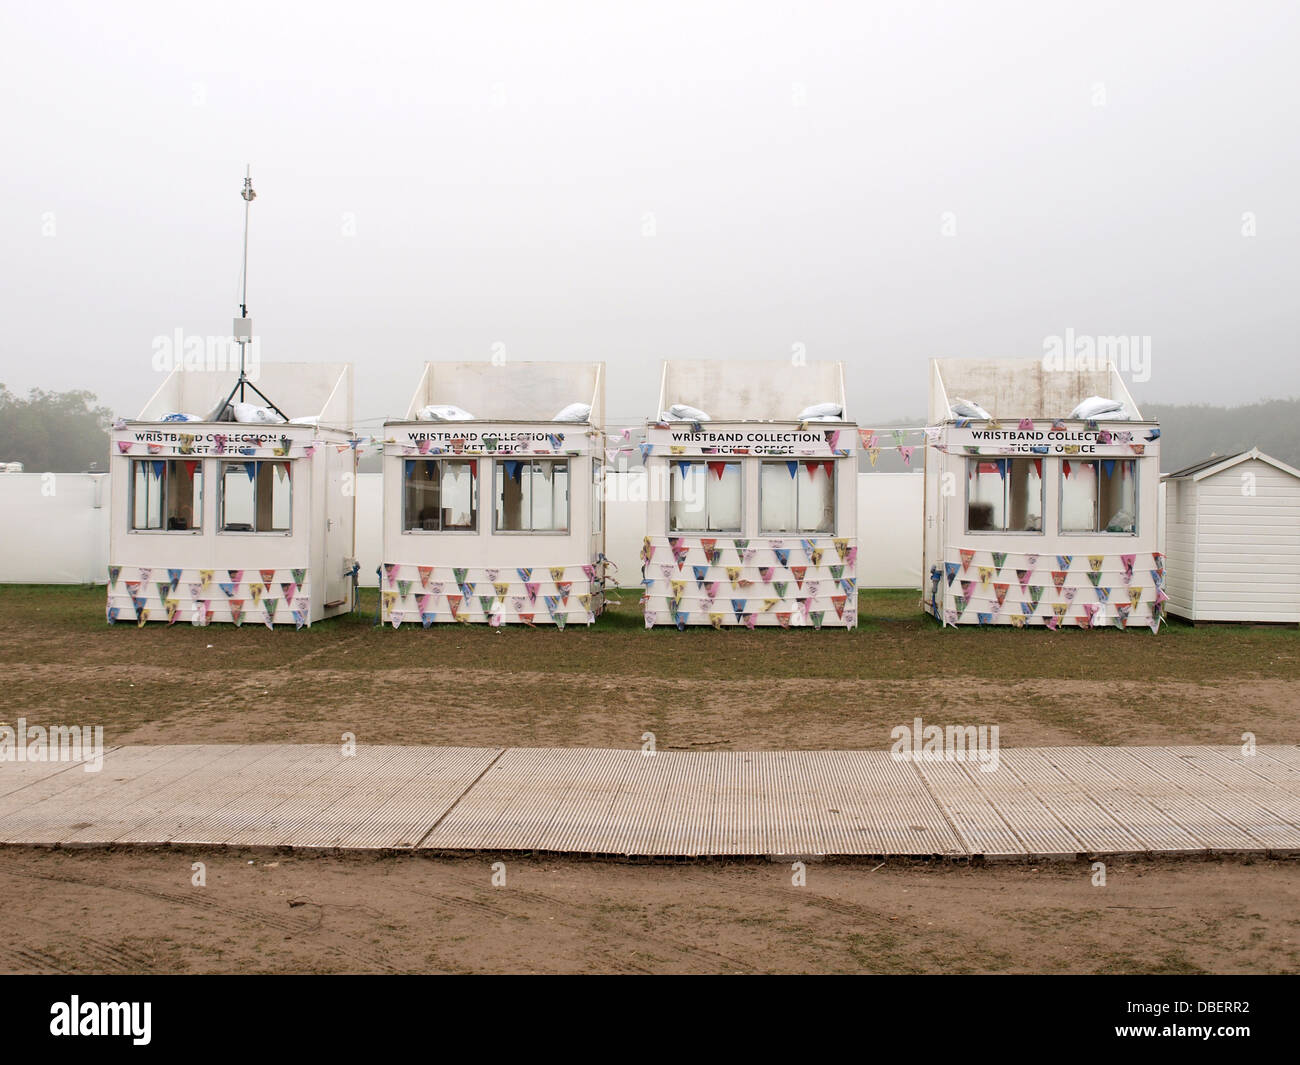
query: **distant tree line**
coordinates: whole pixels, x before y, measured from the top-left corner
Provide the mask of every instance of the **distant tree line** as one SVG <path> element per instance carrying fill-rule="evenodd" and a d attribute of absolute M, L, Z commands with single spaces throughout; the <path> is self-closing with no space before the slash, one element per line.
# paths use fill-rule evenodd
<path fill-rule="evenodd" d="M 1181 405 L 1142 404 L 1144 418 L 1159 420 L 1161 427 L 1161 466 L 1163 472 L 1172 472 L 1211 457 L 1235 454 L 1256 447 L 1273 457 L 1300 469 L 1300 398 L 1269 400 L 1243 406 Z"/>
<path fill-rule="evenodd" d="M 112 414 L 109 409 L 99 405 L 96 395 L 87 391 L 49 392 L 33 388 L 25 399 L 14 394 L 0 383 L 0 462 L 21 462 L 27 472 L 84 472 L 94 464 L 101 471 L 107 471 Z"/>

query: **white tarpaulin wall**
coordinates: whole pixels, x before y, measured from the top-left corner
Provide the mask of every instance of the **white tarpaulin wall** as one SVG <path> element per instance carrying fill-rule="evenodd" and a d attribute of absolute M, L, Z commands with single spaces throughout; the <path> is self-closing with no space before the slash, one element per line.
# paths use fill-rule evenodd
<path fill-rule="evenodd" d="M 429 404 L 448 404 L 460 407 L 479 420 L 550 422 L 562 408 L 574 403 L 589 403 L 592 408 L 589 420 L 595 426 L 603 425 L 603 363 L 535 362 L 507 362 L 500 364 L 477 362 L 428 362 L 405 415 L 407 421 L 416 420 L 416 411 Z"/>
<path fill-rule="evenodd" d="M 0 583 L 103 584 L 106 576 L 108 524 L 108 475 L 54 474 L 54 495 L 42 495 L 43 474 L 0 474 Z M 858 493 L 859 525 L 863 547 L 858 556 L 860 588 L 920 588 L 922 479 L 919 473 L 860 473 Z M 641 577 L 639 556 L 645 525 L 645 501 L 626 483 L 645 469 L 635 466 L 629 474 L 612 473 L 606 512 L 607 555 L 618 565 L 617 584 L 634 587 Z M 357 476 L 356 548 L 362 586 L 374 588 L 382 547 L 382 475 L 376 473 Z"/>

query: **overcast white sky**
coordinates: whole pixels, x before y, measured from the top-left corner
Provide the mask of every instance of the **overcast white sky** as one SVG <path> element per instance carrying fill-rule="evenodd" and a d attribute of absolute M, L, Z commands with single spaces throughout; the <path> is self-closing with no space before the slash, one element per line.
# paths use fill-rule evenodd
<path fill-rule="evenodd" d="M 499 342 L 511 359 L 605 359 L 611 421 L 652 415 L 661 358 L 785 358 L 801 343 L 810 359 L 843 359 L 860 421 L 923 415 L 930 356 L 1041 356 L 1045 337 L 1064 333 L 1150 336 L 1153 377 L 1132 387 L 1139 400 L 1236 403 L 1299 393 L 1297 294 L 1300 284 L 1300 4 L 1283 3 L 727 3 L 345 4 L 24 4 L 9 0 L 0 15 L 3 128 L 0 380 L 12 389 L 88 387 L 117 412 L 133 417 L 159 382 L 150 362 L 156 335 L 228 333 L 237 302 L 244 163 L 252 163 L 255 187 L 249 297 L 265 359 L 355 361 L 359 420 L 402 414 L 425 359 L 488 358 Z M 1242 236 L 1244 213 L 1254 214 L 1257 236 Z"/>

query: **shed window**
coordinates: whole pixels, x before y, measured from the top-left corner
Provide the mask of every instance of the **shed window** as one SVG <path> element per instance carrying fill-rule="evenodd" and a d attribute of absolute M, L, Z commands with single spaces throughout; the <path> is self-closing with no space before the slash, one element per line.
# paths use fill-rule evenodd
<path fill-rule="evenodd" d="M 670 476 L 669 509 L 670 529 L 674 532 L 724 532 L 737 533 L 741 532 L 742 492 L 741 466 L 738 462 L 681 460 L 673 463 Z"/>
<path fill-rule="evenodd" d="M 259 460 L 242 462 L 222 462 L 221 467 L 221 514 L 220 527 L 223 532 L 261 533 L 266 532 L 289 533 L 292 526 L 292 478 L 290 461 Z"/>
<path fill-rule="evenodd" d="M 404 531 L 473 531 L 477 530 L 478 461 L 458 459 L 406 459 L 404 463 Z"/>
<path fill-rule="evenodd" d="M 507 459 L 495 461 L 495 532 L 567 532 L 569 528 L 569 478 L 570 468 L 568 460 Z"/>
<path fill-rule="evenodd" d="M 760 531 L 766 533 L 790 533 L 797 532 L 830 533 L 834 531 L 836 477 L 836 464 L 833 460 L 765 462 L 761 464 L 760 493 Z"/>
<path fill-rule="evenodd" d="M 991 459 L 971 457 L 967 459 L 968 484 L 967 505 L 967 532 L 1042 532 L 1043 495 L 1042 458 L 1011 458 Z"/>
<path fill-rule="evenodd" d="M 1061 505 L 1061 532 L 1111 533 L 1132 535 L 1136 533 L 1136 460 L 1103 459 L 1099 460 L 1062 460 Z"/>
<path fill-rule="evenodd" d="M 202 507 L 202 463 L 197 460 L 158 460 L 138 459 L 132 461 L 130 528 L 135 531 L 192 531 L 201 529 Z"/>

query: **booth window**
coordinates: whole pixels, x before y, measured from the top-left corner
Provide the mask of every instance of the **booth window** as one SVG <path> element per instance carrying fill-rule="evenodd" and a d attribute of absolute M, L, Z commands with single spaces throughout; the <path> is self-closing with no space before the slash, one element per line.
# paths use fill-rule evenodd
<path fill-rule="evenodd" d="M 971 457 L 967 459 L 967 532 L 1042 532 L 1043 496 L 1042 458 L 1008 458 L 992 459 Z"/>
<path fill-rule="evenodd" d="M 268 532 L 287 533 L 291 531 L 292 474 L 290 461 L 261 460 L 241 462 L 222 462 L 221 467 L 221 507 L 220 527 L 223 532 L 261 533 Z"/>
<path fill-rule="evenodd" d="M 760 467 L 760 531 L 764 533 L 791 533 L 795 532 L 830 533 L 834 532 L 836 462 L 831 460 L 763 462 Z"/>
<path fill-rule="evenodd" d="M 201 529 L 203 465 L 199 460 L 160 460 L 138 459 L 132 461 L 130 528 L 134 531 L 193 531 Z"/>
<path fill-rule="evenodd" d="M 404 532 L 477 531 L 478 460 L 450 459 L 406 459 L 404 463 Z"/>
<path fill-rule="evenodd" d="M 1066 460 L 1061 463 L 1061 532 L 1066 533 L 1110 533 L 1136 535 L 1136 461 L 1128 459 Z"/>
<path fill-rule="evenodd" d="M 741 529 L 742 499 L 742 479 L 740 463 L 708 460 L 683 460 L 673 462 L 670 475 L 669 510 L 670 529 L 674 532 L 708 532 L 739 533 Z"/>
<path fill-rule="evenodd" d="M 603 520 L 606 467 L 600 460 L 593 458 L 591 462 L 593 488 L 590 501 L 591 511 L 591 527 L 593 534 L 601 534 Z"/>
<path fill-rule="evenodd" d="M 569 528 L 569 478 L 570 466 L 568 460 L 508 459 L 495 461 L 495 532 L 567 532 Z"/>

